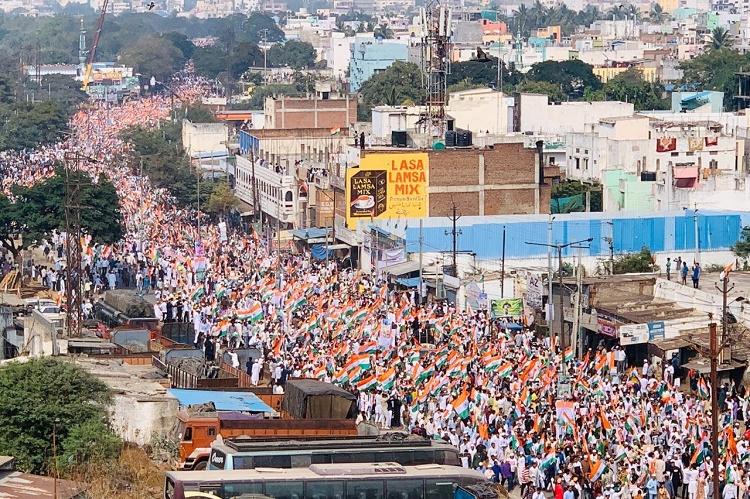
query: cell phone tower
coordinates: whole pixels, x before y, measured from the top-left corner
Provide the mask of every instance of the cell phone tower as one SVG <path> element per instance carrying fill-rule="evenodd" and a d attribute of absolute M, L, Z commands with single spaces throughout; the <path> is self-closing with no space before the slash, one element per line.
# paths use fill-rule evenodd
<path fill-rule="evenodd" d="M 422 122 L 424 126 L 424 132 L 433 137 L 444 137 L 446 129 L 446 115 L 445 111 L 447 94 L 447 77 L 450 73 L 451 41 L 452 32 L 451 23 L 452 10 L 435 1 L 420 9 L 420 16 L 423 82 L 426 96 L 426 116 Z"/>

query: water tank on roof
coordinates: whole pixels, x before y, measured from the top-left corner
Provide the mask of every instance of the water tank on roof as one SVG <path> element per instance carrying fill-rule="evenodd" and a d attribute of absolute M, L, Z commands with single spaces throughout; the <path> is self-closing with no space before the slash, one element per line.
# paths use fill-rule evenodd
<path fill-rule="evenodd" d="M 472 144 L 472 135 L 471 131 L 465 130 L 461 130 L 457 132 L 456 139 L 456 147 L 470 147 Z"/>
<path fill-rule="evenodd" d="M 407 147 L 407 131 L 392 131 L 392 146 L 397 147 L 403 147 L 403 148 Z"/>
<path fill-rule="evenodd" d="M 456 132 L 452 130 L 450 130 L 445 133 L 445 145 L 448 147 L 455 147 L 456 145 Z"/>

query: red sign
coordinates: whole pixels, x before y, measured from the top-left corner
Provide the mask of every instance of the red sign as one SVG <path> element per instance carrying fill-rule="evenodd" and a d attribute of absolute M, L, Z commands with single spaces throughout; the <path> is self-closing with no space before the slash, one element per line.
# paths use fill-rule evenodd
<path fill-rule="evenodd" d="M 618 327 L 615 323 L 608 320 L 601 318 L 597 319 L 599 333 L 603 335 L 615 338 L 619 337 L 618 331 Z"/>

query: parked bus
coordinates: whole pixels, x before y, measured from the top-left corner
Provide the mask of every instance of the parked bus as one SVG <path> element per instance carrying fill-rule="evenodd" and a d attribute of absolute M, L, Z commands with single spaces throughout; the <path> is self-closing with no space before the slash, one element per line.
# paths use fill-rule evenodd
<path fill-rule="evenodd" d="M 317 438 L 302 440 L 266 440 L 253 438 L 239 437 L 213 442 L 208 466 L 209 470 L 251 469 L 262 467 L 285 468 L 306 468 L 314 464 L 393 462 L 406 466 L 429 464 L 461 465 L 458 450 L 452 445 L 413 435 L 391 433 L 378 436 L 367 437 Z"/>
<path fill-rule="evenodd" d="M 407 467 L 394 463 L 356 463 L 352 464 L 318 464 L 305 468 L 282 469 L 274 468 L 258 468 L 251 470 L 211 471 L 175 471 L 166 473 L 164 493 L 164 499 L 184 499 L 191 498 L 214 499 L 240 499 L 252 497 L 262 497 L 270 499 L 453 499 L 458 488 L 488 483 L 482 474 L 476 471 L 460 467 L 434 464 Z"/>

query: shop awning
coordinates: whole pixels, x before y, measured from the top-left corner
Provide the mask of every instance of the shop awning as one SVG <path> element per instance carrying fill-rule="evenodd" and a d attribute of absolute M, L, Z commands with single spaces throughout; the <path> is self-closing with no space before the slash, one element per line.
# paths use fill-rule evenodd
<path fill-rule="evenodd" d="M 702 357 L 697 357 L 682 365 L 683 368 L 694 370 L 700 374 L 706 374 L 710 373 L 710 360 Z M 740 368 L 745 368 L 747 364 L 742 362 L 731 360 L 730 362 L 718 364 L 717 369 L 719 372 L 732 370 Z"/>
<path fill-rule="evenodd" d="M 322 239 L 322 241 L 325 241 L 326 234 L 330 231 L 326 228 L 314 228 L 299 229 L 291 230 L 293 238 L 308 241 L 312 239 Z"/>
<path fill-rule="evenodd" d="M 383 273 L 390 275 L 398 276 L 408 274 L 419 270 L 419 263 L 415 261 L 408 261 L 400 263 L 382 268 Z"/>
<path fill-rule="evenodd" d="M 398 278 L 396 279 L 396 283 L 402 286 L 409 288 L 418 288 L 419 286 L 419 277 L 413 277 L 411 278 Z"/>
<path fill-rule="evenodd" d="M 698 167 L 675 167 L 673 170 L 673 175 L 675 179 L 694 179 L 698 177 Z"/>

